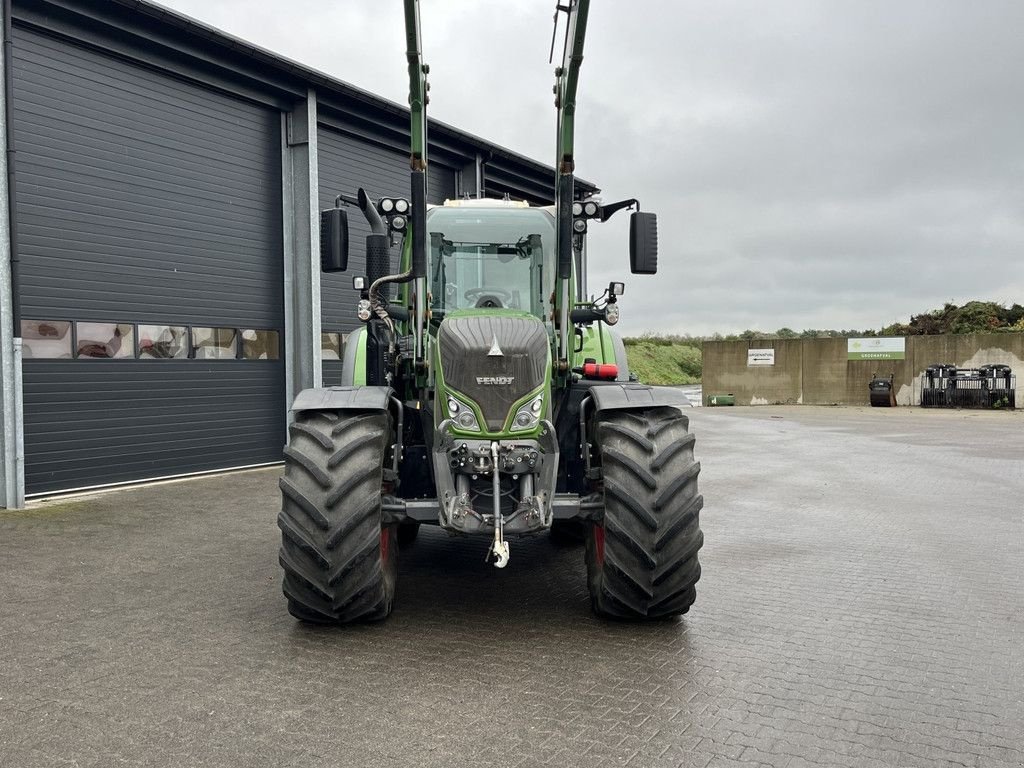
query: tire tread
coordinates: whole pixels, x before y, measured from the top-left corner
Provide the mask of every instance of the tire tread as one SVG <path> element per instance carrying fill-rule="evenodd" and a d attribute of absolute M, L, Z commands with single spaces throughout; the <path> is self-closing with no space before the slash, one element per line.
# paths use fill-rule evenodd
<path fill-rule="evenodd" d="M 588 580 L 593 608 L 598 615 L 609 618 L 632 620 L 662 619 L 686 613 L 696 598 L 696 584 L 700 576 L 698 553 L 704 542 L 698 519 L 704 502 L 696 487 L 701 465 L 693 458 L 694 436 L 688 432 L 689 419 L 675 408 L 653 408 L 642 411 L 609 412 L 596 421 L 597 445 L 602 460 L 605 506 L 603 524 L 603 562 L 598 561 L 596 536 L 592 527 L 587 543 Z"/>
<path fill-rule="evenodd" d="M 284 452 L 285 473 L 279 483 L 282 493 L 282 510 L 277 520 L 282 536 L 279 560 L 284 572 L 283 588 L 291 614 L 302 621 L 325 624 L 343 624 L 384 619 L 391 611 L 397 572 L 397 546 L 394 527 L 381 528 L 381 495 L 384 461 L 390 434 L 390 418 L 384 412 L 306 412 L 298 414 L 290 429 L 291 444 Z M 387 561 L 381 558 L 381 537 L 390 537 Z"/>

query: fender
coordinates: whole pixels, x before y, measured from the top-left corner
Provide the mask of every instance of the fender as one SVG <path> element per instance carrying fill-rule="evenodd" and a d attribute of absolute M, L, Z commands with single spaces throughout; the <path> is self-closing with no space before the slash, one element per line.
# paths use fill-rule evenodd
<path fill-rule="evenodd" d="M 589 434 L 595 422 L 590 417 L 597 413 L 608 411 L 642 410 L 659 407 L 673 407 L 680 411 L 691 406 L 689 401 L 681 391 L 670 387 L 657 387 L 638 383 L 582 380 L 572 383 L 556 412 L 555 424 L 564 476 L 559 482 L 558 490 L 583 495 L 590 492 L 588 481 L 593 478 L 591 460 L 593 436 Z"/>
<path fill-rule="evenodd" d="M 594 410 L 598 412 L 609 410 L 637 410 L 658 407 L 674 407 L 681 410 L 690 407 L 690 403 L 682 391 L 669 387 L 653 386 L 637 383 L 608 382 L 589 387 L 589 394 L 592 400 Z"/>
<path fill-rule="evenodd" d="M 393 396 L 393 391 L 390 387 L 370 386 L 336 386 L 324 388 L 312 388 L 304 390 L 297 395 L 291 409 L 295 412 L 303 411 L 358 410 L 387 410 Z"/>
<path fill-rule="evenodd" d="M 343 353 L 343 363 L 341 385 L 348 386 L 366 385 L 366 326 L 361 326 L 350 334 L 346 342 Z"/>

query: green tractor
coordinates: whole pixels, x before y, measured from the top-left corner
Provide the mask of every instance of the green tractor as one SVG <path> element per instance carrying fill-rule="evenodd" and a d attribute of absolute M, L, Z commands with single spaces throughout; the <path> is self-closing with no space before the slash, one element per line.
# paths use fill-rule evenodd
<path fill-rule="evenodd" d="M 324 271 L 344 271 L 348 261 L 347 207 L 356 206 L 372 228 L 366 243 L 366 274 L 352 281 L 363 294 L 357 312 L 364 325 L 347 340 L 341 385 L 303 391 L 296 398 L 284 460 L 281 562 L 290 613 L 302 621 L 329 624 L 382 620 L 393 610 L 399 548 L 413 540 L 421 524 L 437 525 L 452 534 L 480 537 L 482 554 L 502 569 L 511 561 L 510 541 L 524 536 L 581 532 L 586 540 L 586 562 L 592 607 L 599 616 L 630 620 L 659 619 L 684 614 L 694 602 L 702 537 L 694 439 L 682 410 L 690 404 L 679 391 L 631 382 L 622 341 L 610 328 L 618 319 L 623 283 L 612 283 L 597 301 L 585 301 L 586 229 L 630 208 L 630 258 L 633 274 L 657 272 L 657 219 L 634 199 L 611 204 L 575 196 L 573 151 L 575 98 L 590 0 L 570 0 L 555 11 L 566 15 L 563 63 L 556 70 L 558 149 L 554 205 L 538 207 L 510 200 L 454 200 L 438 206 L 427 205 L 426 74 L 421 52 L 418 0 L 405 0 L 411 117 L 411 193 L 408 198 L 342 194 L 321 217 L 321 260 Z M 397 271 L 392 267 L 391 248 L 400 250 Z"/>

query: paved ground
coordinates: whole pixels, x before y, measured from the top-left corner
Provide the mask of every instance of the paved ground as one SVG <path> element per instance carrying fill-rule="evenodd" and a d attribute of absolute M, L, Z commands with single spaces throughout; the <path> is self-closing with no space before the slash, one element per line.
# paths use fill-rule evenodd
<path fill-rule="evenodd" d="M 678 387 L 688 399 L 692 407 L 701 407 L 703 399 L 702 389 L 702 385 L 697 384 L 695 385 L 682 385 Z"/>
<path fill-rule="evenodd" d="M 645 626 L 602 623 L 588 613 L 581 551 L 554 549 L 547 540 L 513 546 L 512 564 L 503 573 L 483 564 L 483 546 L 432 533 L 403 555 L 397 612 L 384 624 L 344 630 L 305 629 L 286 616 L 276 561 L 276 471 L 267 471 L 115 493 L 0 517 L 0 763 L 5 766 L 557 766 L 1020 766 L 1024 757 L 1024 415 L 809 408 L 693 409 L 706 496 L 704 574 L 696 608 L 682 621 Z"/>

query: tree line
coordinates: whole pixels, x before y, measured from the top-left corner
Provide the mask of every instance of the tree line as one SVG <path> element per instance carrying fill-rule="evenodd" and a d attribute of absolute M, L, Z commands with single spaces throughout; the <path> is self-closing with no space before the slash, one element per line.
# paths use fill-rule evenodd
<path fill-rule="evenodd" d="M 646 334 L 628 339 L 629 344 L 644 343 L 656 345 L 680 345 L 700 347 L 704 340 L 725 341 L 768 339 L 833 338 L 928 335 L 1003 332 L 1024 332 L 1024 306 L 1017 303 L 1008 306 L 995 302 L 971 301 L 960 306 L 949 301 L 941 308 L 911 316 L 908 323 L 898 322 L 875 329 L 806 329 L 798 331 L 787 327 L 780 328 L 773 332 L 750 329 L 736 333 L 697 336 L 686 334 Z"/>

